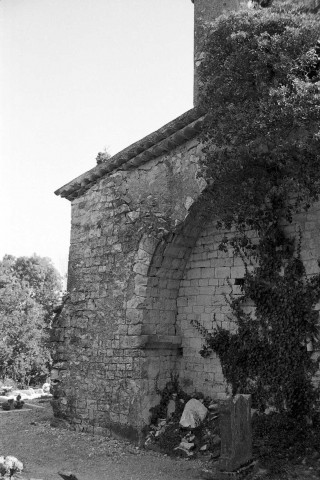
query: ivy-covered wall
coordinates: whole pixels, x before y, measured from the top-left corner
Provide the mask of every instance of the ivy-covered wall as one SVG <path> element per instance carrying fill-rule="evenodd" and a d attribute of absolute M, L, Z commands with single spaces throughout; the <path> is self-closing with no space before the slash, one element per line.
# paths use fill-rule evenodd
<path fill-rule="evenodd" d="M 177 331 L 182 337 L 183 355 L 179 361 L 179 372 L 182 382 L 184 378 L 189 391 L 201 391 L 209 395 L 224 396 L 226 392 L 226 384 L 223 376 L 219 359 L 214 353 L 208 358 L 203 358 L 199 352 L 204 342 L 204 338 L 191 323 L 196 320 L 210 332 L 217 325 L 227 329 L 234 328 L 230 308 L 226 299 L 229 294 L 237 295 L 241 293 L 240 284 L 245 272 L 242 259 L 234 256 L 231 246 L 227 251 L 220 250 L 219 245 L 224 235 L 231 237 L 232 233 L 215 229 L 216 220 L 211 218 L 201 232 L 187 262 L 184 274 L 180 284 L 177 302 Z M 309 211 L 295 216 L 291 224 L 285 226 L 285 230 L 289 236 L 299 239 L 300 231 L 302 236 L 301 255 L 308 277 L 319 272 L 318 260 L 320 256 L 320 202 L 311 207 Z M 247 305 L 248 312 L 252 309 L 252 305 Z M 314 355 L 320 353 L 315 350 Z M 319 382 L 318 376 L 314 379 Z"/>
<path fill-rule="evenodd" d="M 205 201 L 200 198 L 205 183 L 197 176 L 197 163 L 201 154 L 201 148 L 196 141 L 191 141 L 173 151 L 172 155 L 159 158 L 135 170 L 118 172 L 103 179 L 83 196 L 73 201 L 68 298 L 61 314 L 56 318 L 53 334 L 55 391 L 54 408 L 56 415 L 68 418 L 80 429 L 101 433 L 112 431 L 137 440 L 143 425 L 149 421 L 149 408 L 159 401 L 155 389 L 155 381 L 162 388 L 173 373 L 178 374 L 183 388 L 190 392 L 196 390 L 217 398 L 226 396 L 226 385 L 217 357 L 202 358 L 199 352 L 204 340 L 191 323 L 194 319 L 210 331 L 218 324 L 228 328 L 233 327 L 225 296 L 232 289 L 233 294 L 240 293 L 240 285 L 244 272 L 242 260 L 234 256 L 231 249 L 225 252 L 218 249 L 224 232 L 216 229 L 215 219 L 206 217 Z M 297 236 L 302 232 L 302 258 L 309 275 L 318 272 L 317 260 L 320 256 L 320 205 L 316 204 L 307 213 L 296 216 L 286 230 L 290 235 Z"/>

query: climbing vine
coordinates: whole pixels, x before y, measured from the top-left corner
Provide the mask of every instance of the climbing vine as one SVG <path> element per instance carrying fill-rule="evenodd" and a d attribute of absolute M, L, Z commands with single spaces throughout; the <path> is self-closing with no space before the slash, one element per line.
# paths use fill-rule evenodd
<path fill-rule="evenodd" d="M 320 117 L 320 42 L 320 14 L 314 15 L 281 4 L 270 9 L 242 11 L 221 17 L 208 29 L 207 40 L 200 70 L 202 86 L 201 106 L 208 112 L 202 134 L 204 149 L 203 172 L 210 181 L 213 212 L 228 229 L 233 224 L 241 231 L 251 227 L 260 233 L 276 218 L 285 218 L 290 222 L 295 212 L 307 208 L 318 198 L 320 190 L 320 166 L 319 157 L 320 135 L 319 129 Z"/>
<path fill-rule="evenodd" d="M 263 412 L 267 406 L 273 406 L 280 412 L 288 411 L 295 418 L 311 414 L 317 397 L 317 392 L 311 379 L 319 366 L 308 347 L 317 340 L 319 332 L 318 321 L 318 312 L 314 308 L 320 298 L 320 274 L 307 278 L 300 254 L 300 241 L 295 251 L 292 240 L 285 237 L 282 230 L 274 224 L 257 246 L 259 263 L 251 272 L 247 266 L 242 289 L 242 295 L 230 297 L 229 301 L 234 321 L 237 327 L 236 332 L 217 327 L 212 333 L 204 331 L 206 342 L 201 352 L 202 356 L 209 356 L 213 350 L 218 354 L 226 380 L 232 386 L 232 393 L 253 393 L 255 406 Z M 254 301 L 254 307 L 251 313 L 245 313 L 243 307 Z"/>
<path fill-rule="evenodd" d="M 208 113 L 202 135 L 204 148 L 203 173 L 209 181 L 212 213 L 219 221 L 217 226 L 235 231 L 233 238 L 224 238 L 221 245 L 222 250 L 229 241 L 236 253 L 242 256 L 246 269 L 241 295 L 228 299 L 237 330 L 230 331 L 217 327 L 211 334 L 195 321 L 196 326 L 205 337 L 206 342 L 201 352 L 204 357 L 215 351 L 220 358 L 224 375 L 232 388 L 232 392 L 253 393 L 256 405 L 262 410 L 268 405 L 273 405 L 280 411 L 286 411 L 295 417 L 309 415 L 318 394 L 311 380 L 318 366 L 307 346 L 318 339 L 318 314 L 315 307 L 320 298 L 320 274 L 308 278 L 301 258 L 301 238 L 291 239 L 285 235 L 283 225 L 292 222 L 295 213 L 309 209 L 311 204 L 319 199 L 320 187 L 320 45 L 320 29 L 319 14 L 311 14 L 298 7 L 282 3 L 266 10 L 243 11 L 221 17 L 208 29 L 207 40 L 200 71 L 202 86 L 202 105 Z M 255 231 L 260 241 L 254 243 L 247 231 Z M 252 301 L 254 305 L 251 313 L 245 313 L 243 307 Z"/>

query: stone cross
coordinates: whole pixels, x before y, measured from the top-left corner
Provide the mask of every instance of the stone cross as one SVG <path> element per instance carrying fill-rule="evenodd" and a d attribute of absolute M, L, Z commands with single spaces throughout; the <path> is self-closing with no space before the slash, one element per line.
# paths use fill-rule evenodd
<path fill-rule="evenodd" d="M 251 395 L 246 395 L 238 394 L 224 402 L 221 408 L 220 415 L 221 454 L 219 464 L 219 468 L 220 472 L 235 472 L 245 466 L 252 462 L 252 441 L 251 418 Z"/>

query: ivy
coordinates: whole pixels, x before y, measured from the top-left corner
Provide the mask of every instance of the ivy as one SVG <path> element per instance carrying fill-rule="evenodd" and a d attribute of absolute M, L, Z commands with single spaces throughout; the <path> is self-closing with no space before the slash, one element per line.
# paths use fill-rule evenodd
<path fill-rule="evenodd" d="M 202 133 L 204 152 L 202 172 L 208 180 L 212 214 L 219 219 L 217 226 L 228 230 L 233 226 L 234 235 L 223 239 L 220 248 L 225 249 L 228 242 L 234 249 L 235 255 L 240 255 L 246 268 L 240 295 L 229 297 L 229 303 L 236 330 L 230 331 L 218 326 L 211 333 L 198 323 L 194 323 L 206 340 L 201 352 L 204 357 L 214 351 L 219 357 L 226 380 L 231 385 L 232 393 L 252 393 L 256 407 L 263 411 L 269 405 L 296 418 L 304 418 L 313 412 L 318 393 L 311 379 L 319 366 L 306 346 L 311 342 L 316 342 L 319 334 L 317 304 L 320 299 L 320 273 L 308 278 L 301 257 L 301 236 L 297 239 L 288 238 L 283 227 L 284 223 L 292 223 L 295 213 L 307 210 L 320 197 L 320 45 L 316 42 L 320 36 L 319 14 L 311 14 L 296 6 L 280 4 L 265 10 L 242 11 L 221 17 L 208 29 L 205 50 L 200 70 L 202 89 L 201 103 L 208 113 Z M 251 313 L 245 313 L 244 307 L 249 302 L 254 305 Z M 256 233 L 259 242 L 253 242 L 248 231 Z"/>
<path fill-rule="evenodd" d="M 217 326 L 212 333 L 201 331 L 205 334 L 206 342 L 201 352 L 202 356 L 208 356 L 214 351 L 220 359 L 224 376 L 232 388 L 232 393 L 253 393 L 255 406 L 263 412 L 267 406 L 273 405 L 280 412 L 288 412 L 296 418 L 311 414 L 317 397 L 317 392 L 312 381 L 312 377 L 318 368 L 318 364 L 306 346 L 312 342 L 316 342 L 319 336 L 318 313 L 314 308 L 320 298 L 320 274 L 307 278 L 300 254 L 300 241 L 296 252 L 293 248 L 293 242 L 284 236 L 282 230 L 275 224 L 258 246 L 259 265 L 251 271 L 247 268 L 242 287 L 242 294 L 238 296 L 231 295 L 229 301 L 237 331 L 230 331 Z M 254 301 L 254 310 L 250 313 L 245 313 L 243 307 Z"/>
<path fill-rule="evenodd" d="M 261 233 L 271 221 L 284 217 L 291 222 L 294 212 L 306 209 L 319 198 L 320 186 L 320 131 L 320 72 L 319 67 L 320 53 L 317 41 L 320 37 L 320 15 L 308 13 L 281 4 L 270 9 L 242 11 L 221 17 L 208 29 L 204 55 L 200 69 L 202 88 L 201 104 L 208 113 L 202 135 L 205 155 L 202 166 L 203 172 L 209 180 L 213 212 L 227 229 L 234 223 L 241 232 L 250 227 Z"/>

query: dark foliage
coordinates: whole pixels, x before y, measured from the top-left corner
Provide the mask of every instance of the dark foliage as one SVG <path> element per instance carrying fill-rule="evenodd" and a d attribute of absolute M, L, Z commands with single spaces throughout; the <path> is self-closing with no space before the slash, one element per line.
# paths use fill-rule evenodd
<path fill-rule="evenodd" d="M 208 113 L 202 136 L 205 154 L 202 170 L 210 182 L 213 212 L 228 229 L 233 223 L 242 231 L 250 226 L 260 233 L 272 219 L 285 217 L 290 221 L 294 212 L 307 208 L 318 198 L 320 190 L 320 140 L 319 127 L 320 121 L 319 58 L 320 16 L 309 13 L 303 13 L 296 7 L 281 4 L 269 9 L 243 11 L 220 17 L 208 31 L 206 46 L 201 66 L 202 96 L 202 105 Z"/>
<path fill-rule="evenodd" d="M 212 213 L 218 220 L 218 227 L 233 228 L 236 235 L 223 239 L 221 249 L 230 241 L 236 254 L 241 255 L 246 266 L 246 274 L 242 286 L 242 295 L 230 299 L 231 312 L 237 329 L 232 332 L 218 327 L 210 333 L 194 322 L 207 341 L 201 352 L 204 357 L 215 351 L 220 358 L 224 375 L 232 388 L 232 393 L 252 393 L 256 407 L 263 411 L 268 404 L 302 422 L 314 411 L 317 392 L 311 380 L 318 366 L 306 346 L 318 339 L 318 312 L 314 309 L 320 297 L 320 275 L 306 276 L 300 253 L 300 240 L 294 253 L 294 241 L 284 234 L 283 224 L 292 222 L 295 213 L 310 209 L 311 204 L 319 199 L 320 187 L 320 60 L 319 56 L 320 18 L 297 5 L 281 3 L 269 9 L 245 10 L 220 17 L 209 29 L 201 69 L 202 91 L 202 105 L 208 113 L 202 135 L 204 148 L 203 173 L 209 181 Z M 243 307 L 250 303 L 254 305 L 251 314 L 245 313 Z M 258 243 L 252 241 L 248 231 L 257 233 Z M 248 269 L 248 257 L 254 268 Z"/>

